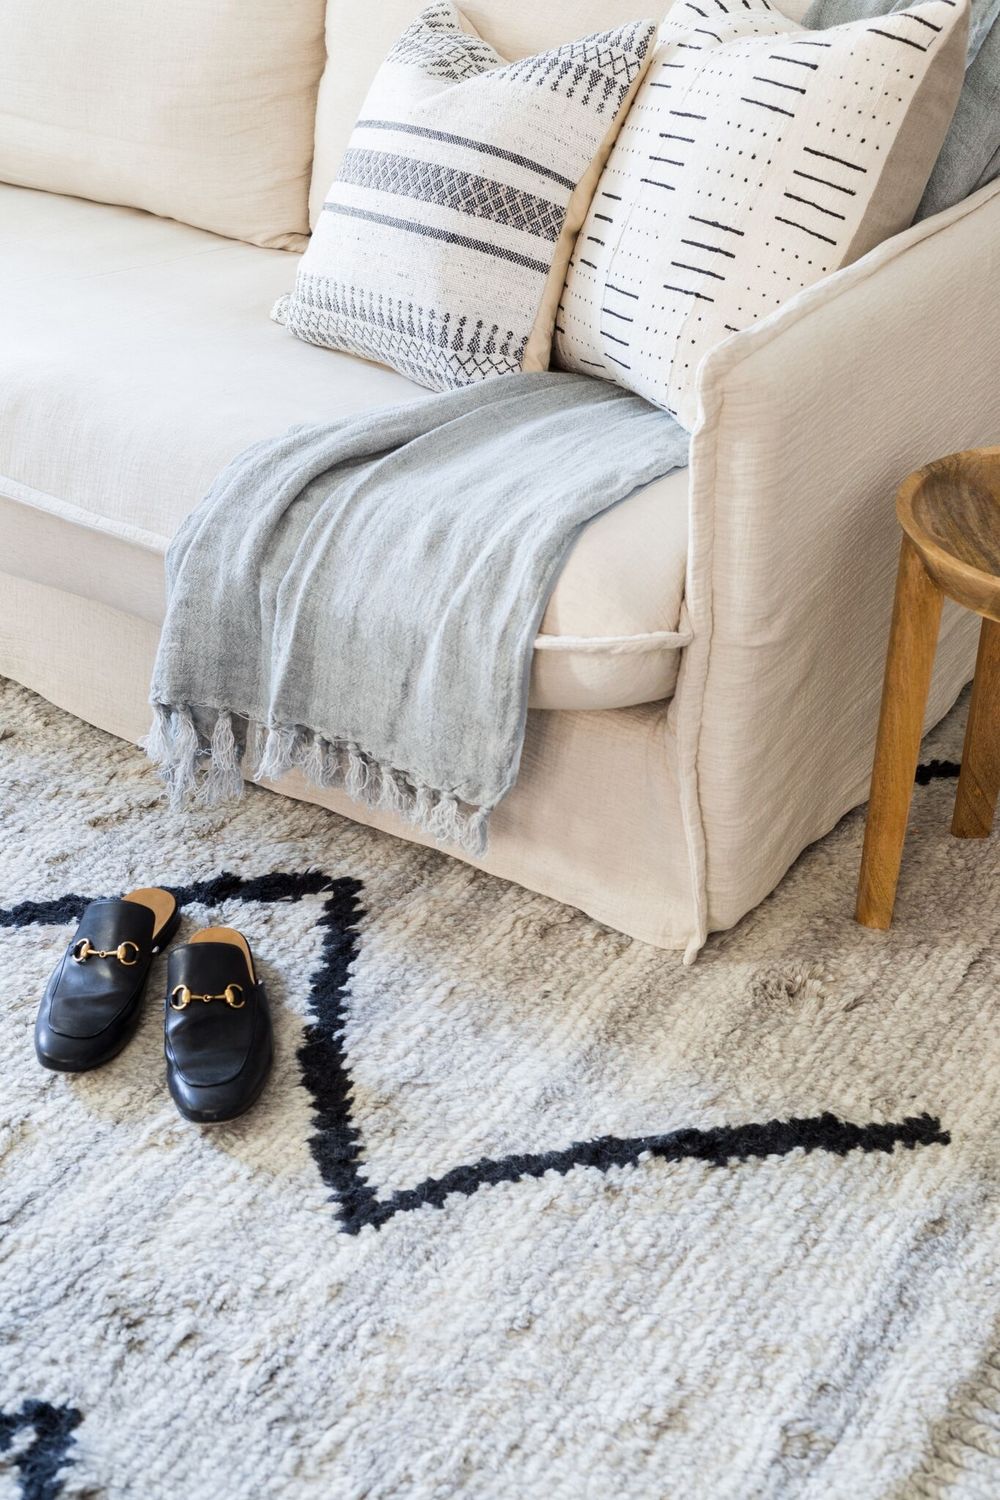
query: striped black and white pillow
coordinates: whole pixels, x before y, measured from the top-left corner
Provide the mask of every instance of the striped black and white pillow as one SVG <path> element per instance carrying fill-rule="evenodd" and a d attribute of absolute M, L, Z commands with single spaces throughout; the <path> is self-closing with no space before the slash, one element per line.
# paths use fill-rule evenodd
<path fill-rule="evenodd" d="M 555 313 L 574 240 L 620 123 L 651 56 L 655 24 L 636 22 L 512 63 L 498 56 L 451 3 L 437 3 L 425 9 L 395 44 L 375 78 L 290 295 L 279 300 L 273 315 L 301 339 L 387 364 L 427 387 L 446 390 L 486 378 L 548 367 Z"/>
<path fill-rule="evenodd" d="M 723 339 L 763 318 L 802 289 L 852 261 L 911 222 L 943 141 L 962 83 L 968 27 L 968 0 L 939 0 L 819 32 L 808 31 L 776 12 L 770 0 L 676 0 L 659 32 L 654 58 L 609 159 L 573 257 L 558 315 L 554 359 L 562 367 L 600 376 L 637 392 L 693 427 L 697 419 L 696 374 L 704 354 Z"/>

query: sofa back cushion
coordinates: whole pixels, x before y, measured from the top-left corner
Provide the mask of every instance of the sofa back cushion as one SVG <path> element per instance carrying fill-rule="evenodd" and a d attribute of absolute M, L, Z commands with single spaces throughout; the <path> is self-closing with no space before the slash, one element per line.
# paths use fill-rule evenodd
<path fill-rule="evenodd" d="M 307 201 L 318 80 L 324 64 L 322 0 L 34 0 L 4 0 L 0 7 L 0 180 L 144 209 L 231 237 L 273 247 L 299 248 L 308 230 Z"/>

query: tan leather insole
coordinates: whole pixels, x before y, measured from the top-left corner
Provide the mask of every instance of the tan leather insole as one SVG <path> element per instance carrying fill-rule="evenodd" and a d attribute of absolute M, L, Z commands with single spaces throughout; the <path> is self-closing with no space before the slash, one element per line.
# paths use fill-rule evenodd
<path fill-rule="evenodd" d="M 192 945 L 203 942 L 227 943 L 240 949 L 243 953 L 252 982 L 256 985 L 256 977 L 252 958 L 248 943 L 241 933 L 234 929 L 219 926 L 206 928 L 198 931 L 190 940 Z"/>
<path fill-rule="evenodd" d="M 125 895 L 122 899 L 143 905 L 150 909 L 154 916 L 154 927 L 153 938 L 155 939 L 173 916 L 176 909 L 176 900 L 169 892 L 159 888 L 141 888 Z"/>

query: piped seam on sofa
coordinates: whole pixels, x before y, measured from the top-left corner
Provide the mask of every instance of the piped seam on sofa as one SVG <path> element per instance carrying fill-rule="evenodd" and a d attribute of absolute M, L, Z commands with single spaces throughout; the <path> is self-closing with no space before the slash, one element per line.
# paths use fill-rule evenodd
<path fill-rule="evenodd" d="M 568 652 L 583 654 L 627 655 L 640 654 L 666 650 L 681 650 L 691 643 L 692 635 L 691 631 L 660 631 L 634 635 L 603 637 L 593 637 L 540 634 L 536 637 L 533 649 L 537 651 Z"/>
<path fill-rule="evenodd" d="M 169 544 L 169 538 L 123 521 L 114 520 L 5 476 L 0 476 L 0 497 L 45 513 L 53 518 L 75 526 L 100 532 L 120 541 L 140 546 L 146 550 L 165 555 Z"/>
<path fill-rule="evenodd" d="M 100 533 L 118 541 L 164 556 L 170 544 L 169 538 L 123 521 L 114 520 L 10 478 L 0 475 L 0 498 L 41 512 L 54 520 Z M 543 633 L 535 637 L 533 651 L 615 656 L 636 655 L 682 650 L 691 643 L 691 631 L 683 629 L 673 631 L 661 631 L 602 637 L 560 635 Z"/>

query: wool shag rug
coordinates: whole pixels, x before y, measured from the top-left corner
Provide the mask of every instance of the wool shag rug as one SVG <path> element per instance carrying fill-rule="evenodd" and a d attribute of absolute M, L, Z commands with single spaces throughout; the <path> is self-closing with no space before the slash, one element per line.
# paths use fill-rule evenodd
<path fill-rule="evenodd" d="M 863 819 L 855 813 L 801 859 L 774 896 L 732 932 L 713 938 L 693 969 L 542 898 L 308 806 L 256 789 L 234 810 L 170 814 L 142 753 L 0 682 L 0 1498 L 139 1497 L 143 1500 L 542 1500 L 994 1500 L 1000 1492 L 1000 1098 L 1000 841 L 958 842 L 947 833 L 965 709 L 958 709 L 925 746 L 895 926 L 888 935 L 862 931 L 850 919 Z M 42 985 L 86 900 L 153 883 L 171 886 L 184 906 L 182 939 L 203 923 L 228 923 L 247 933 L 269 986 L 278 1034 L 275 1074 L 257 1109 L 235 1124 L 204 1131 L 179 1118 L 164 1088 L 160 966 L 136 1040 L 107 1068 L 79 1077 L 43 1073 L 34 1060 L 31 1029 Z"/>

